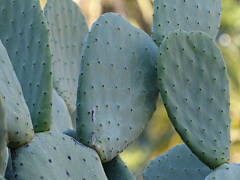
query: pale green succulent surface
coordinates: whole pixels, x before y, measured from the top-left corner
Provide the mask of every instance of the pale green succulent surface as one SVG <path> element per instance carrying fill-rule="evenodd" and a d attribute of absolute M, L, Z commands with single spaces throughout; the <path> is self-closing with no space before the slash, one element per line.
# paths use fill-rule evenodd
<path fill-rule="evenodd" d="M 191 0 L 154 0 L 153 20 L 151 37 L 144 31 L 134 26 L 123 16 L 117 13 L 109 12 L 98 17 L 89 30 L 85 17 L 76 3 L 70 0 L 48 0 L 42 12 L 40 2 L 36 0 L 0 0 L 0 158 L 0 179 L 17 180 L 40 179 L 53 180 L 79 179 L 84 180 L 133 180 L 137 179 L 119 155 L 138 138 L 153 116 L 160 97 L 173 128 L 179 135 L 183 143 L 173 147 L 163 154 L 155 158 L 148 164 L 143 172 L 143 180 L 161 179 L 165 180 L 194 179 L 205 180 L 216 179 L 221 180 L 230 179 L 237 180 L 239 176 L 239 164 L 230 162 L 230 130 L 231 124 L 229 82 L 226 63 L 216 43 L 215 38 L 219 30 L 222 11 L 221 0 L 203 1 Z"/>

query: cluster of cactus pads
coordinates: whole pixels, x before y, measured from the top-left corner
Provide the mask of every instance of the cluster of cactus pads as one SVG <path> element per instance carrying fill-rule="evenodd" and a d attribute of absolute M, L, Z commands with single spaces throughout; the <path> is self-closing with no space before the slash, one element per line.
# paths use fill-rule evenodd
<path fill-rule="evenodd" d="M 166 179 L 172 180 L 185 179 L 216 179 L 221 180 L 230 179 L 235 180 L 239 179 L 240 164 L 234 163 L 229 164 L 230 152 L 230 107 L 229 87 L 226 66 L 220 51 L 214 41 L 220 25 L 221 13 L 221 0 L 155 0 L 153 18 L 152 37 L 132 25 L 120 15 L 115 13 L 108 13 L 99 17 L 89 30 L 85 19 L 81 11 L 75 3 L 70 0 L 48 0 L 43 13 L 38 0 L 0 0 L 0 7 L 0 95 L 0 179 L 16 180 L 37 179 L 63 179 L 95 180 L 113 179 L 131 180 L 135 178 L 118 154 L 128 147 L 141 133 L 155 112 L 160 93 L 170 120 L 184 142 L 174 147 L 164 154 L 151 161 L 143 171 L 143 180 Z"/>

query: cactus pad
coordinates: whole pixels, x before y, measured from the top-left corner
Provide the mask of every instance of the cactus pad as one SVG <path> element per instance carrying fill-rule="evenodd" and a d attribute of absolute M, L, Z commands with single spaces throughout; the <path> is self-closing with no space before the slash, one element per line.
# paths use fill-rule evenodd
<path fill-rule="evenodd" d="M 77 133 L 78 141 L 97 150 L 101 158 L 102 162 L 107 162 L 114 158 L 117 154 L 121 152 L 137 138 L 144 128 L 152 116 L 155 110 L 159 95 L 158 88 L 156 68 L 157 54 L 158 49 L 156 45 L 146 33 L 141 30 L 134 27 L 119 14 L 112 13 L 108 13 L 99 17 L 93 25 L 86 39 L 83 49 L 82 60 L 79 75 L 79 82 L 77 102 Z"/>
<path fill-rule="evenodd" d="M 33 128 L 28 108 L 23 96 L 21 86 L 18 80 L 6 50 L 0 40 L 0 82 L 1 86 L 0 93 L 5 107 L 5 111 L 7 124 L 8 137 L 7 146 L 12 149 L 17 148 L 31 140 L 34 134 Z M 6 128 L 3 124 L 1 133 L 5 133 Z M 5 113 L 1 113 L 2 119 Z M 0 110 L 3 111 L 3 109 Z M 5 150 L 5 145 L 4 148 Z"/>
<path fill-rule="evenodd" d="M 71 114 L 70 114 L 73 128 L 76 129 L 76 111 L 75 111 Z"/>
<path fill-rule="evenodd" d="M 209 34 L 214 39 L 216 35 L 220 26 L 221 15 L 222 11 L 221 6 L 221 0 L 189 0 L 155 0 L 154 3 L 153 24 L 152 29 L 152 38 L 157 45 L 159 46 L 163 39 L 169 32 L 173 30 L 177 30 L 181 29 L 187 31 L 191 31 L 196 30 L 203 31 Z"/>
<path fill-rule="evenodd" d="M 110 180 L 136 180 L 135 176 L 133 174 L 130 170 L 122 160 L 119 155 L 118 156 L 114 158 L 110 161 L 106 163 L 103 164 L 103 167 L 107 177 Z"/>
<path fill-rule="evenodd" d="M 5 173 L 5 178 L 8 180 L 13 180 L 14 178 L 14 173 L 12 165 L 12 160 L 11 156 L 10 149 L 8 149 L 8 153 L 9 157 L 8 158 L 7 165 Z"/>
<path fill-rule="evenodd" d="M 212 170 L 210 169 L 197 158 L 184 143 L 183 144 L 177 145 L 172 148 L 169 150 L 164 154 L 159 156 L 151 161 L 150 162 L 146 167 L 143 173 L 143 180 L 167 180 L 165 179 L 174 180 L 181 180 L 179 179 L 186 180 L 197 180 L 204 179 L 208 174 L 212 172 Z"/>
<path fill-rule="evenodd" d="M 13 158 L 16 164 L 16 169 L 15 176 L 18 180 L 33 179 L 56 179 L 61 180 L 72 179 L 107 180 L 106 176 L 102 167 L 100 159 L 97 153 L 92 149 L 82 145 L 75 140 L 68 136 L 55 132 L 44 132 L 35 134 L 34 141 L 29 142 L 28 144 L 17 149 L 15 151 L 16 156 Z"/>
<path fill-rule="evenodd" d="M 173 31 L 165 38 L 159 50 L 158 63 L 158 70 L 159 86 L 162 98 L 169 117 L 176 130 L 186 144 L 198 158 L 211 168 L 219 166 L 220 164 L 228 162 L 230 157 L 230 126 L 231 122 L 230 115 L 230 107 L 229 84 L 225 62 L 219 49 L 210 36 L 205 33 L 198 31 L 191 32 L 179 31 Z"/>
<path fill-rule="evenodd" d="M 62 133 L 67 135 L 75 139 L 76 141 L 77 138 L 76 133 L 76 129 L 70 129 L 68 130 L 62 132 Z"/>
<path fill-rule="evenodd" d="M 236 163 L 227 164 L 225 163 L 221 165 L 215 169 L 213 169 L 215 170 L 204 179 L 207 180 L 228 180 L 226 179 L 233 180 L 239 180 L 240 174 L 240 164 Z"/>
<path fill-rule="evenodd" d="M 23 91 L 23 95 L 28 106 L 35 132 L 50 130 L 52 115 L 52 73 L 52 57 L 49 45 L 49 34 L 45 17 L 41 10 L 40 2 L 37 0 L 1 0 L 0 3 L 0 38 L 7 51 Z"/>
<path fill-rule="evenodd" d="M 5 114 L 5 109 L 2 100 L 1 96 L 0 99 L 0 175 L 3 175 L 4 177 L 6 166 L 6 162 L 5 164 L 8 154 L 6 149 L 7 143 L 7 124 Z M 2 55 L 0 52 L 0 56 Z"/>
<path fill-rule="evenodd" d="M 72 125 L 72 120 L 65 102 L 61 96 L 59 96 L 57 92 L 53 88 L 53 101 L 52 114 L 53 118 L 52 120 L 51 131 L 60 132 L 73 128 Z"/>
<path fill-rule="evenodd" d="M 80 63 L 84 41 L 88 32 L 88 27 L 84 16 L 78 6 L 71 0 L 48 0 L 46 5 L 44 9 L 44 13 L 47 19 L 50 33 L 50 38 L 51 50 L 53 54 L 53 83 L 54 87 L 59 94 L 65 100 L 69 110 L 70 114 L 76 111 L 77 88 L 78 84 L 78 76 L 80 65 Z"/>
<path fill-rule="evenodd" d="M 5 173 L 8 163 L 9 156 L 8 149 L 9 148 L 5 147 L 5 152 L 3 158 L 3 160 L 2 162 L 2 157 L 0 157 L 1 164 L 0 167 L 0 175 L 3 175 L 4 177 Z M 0 156 L 2 156 L 3 154 L 0 153 L 1 155 Z"/>

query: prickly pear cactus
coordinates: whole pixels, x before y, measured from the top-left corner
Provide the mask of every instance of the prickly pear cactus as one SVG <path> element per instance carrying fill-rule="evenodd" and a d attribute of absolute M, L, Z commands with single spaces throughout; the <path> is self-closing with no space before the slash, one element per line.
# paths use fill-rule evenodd
<path fill-rule="evenodd" d="M 52 120 L 51 131 L 60 132 L 70 129 L 73 129 L 72 124 L 71 116 L 70 115 L 67 107 L 65 103 L 65 102 L 61 96 L 59 96 L 57 92 L 53 88 L 53 101 L 52 114 L 53 118 Z"/>
<path fill-rule="evenodd" d="M 25 144 L 30 140 L 31 140 L 34 134 L 33 128 L 29 111 L 23 96 L 21 86 L 18 80 L 6 50 L 0 40 L 0 81 L 1 87 L 0 92 L 5 108 L 6 117 L 7 125 L 8 138 L 7 145 L 8 147 L 14 149 L 19 147 Z M 7 127 L 3 126 L 3 130 L 2 134 L 6 132 L 6 128 Z M 4 116 L 4 113 L 0 113 Z M 4 147 L 5 150 L 5 146 Z"/>
<path fill-rule="evenodd" d="M 5 180 L 3 176 L 1 174 L 0 176 L 0 180 Z"/>
<path fill-rule="evenodd" d="M 68 130 L 62 132 L 62 133 L 67 135 L 75 139 L 76 141 L 77 138 L 76 133 L 76 129 L 70 129 Z"/>
<path fill-rule="evenodd" d="M 4 154 L 0 153 L 1 154 L 0 157 L 1 155 L 0 160 L 1 158 L 0 162 L 1 160 L 0 171 L 0 175 L 4 176 L 5 174 L 6 169 L 8 164 L 8 160 L 9 156 L 8 149 L 9 148 L 5 147 L 5 151 L 4 156 L 1 156 Z M 3 157 L 3 161 L 2 160 Z"/>
<path fill-rule="evenodd" d="M 77 127 L 76 129 L 78 141 L 90 147 L 93 147 L 100 155 L 102 162 L 109 161 L 121 152 L 137 138 L 144 128 L 152 116 L 155 110 L 159 95 L 157 84 L 156 62 L 157 58 L 157 46 L 145 32 L 133 26 L 119 14 L 112 13 L 108 13 L 99 17 L 92 27 L 86 39 L 83 49 L 82 60 L 79 75 L 79 81 L 77 103 Z"/>
<path fill-rule="evenodd" d="M 8 149 L 8 153 L 9 157 L 8 158 L 7 165 L 5 173 L 5 176 L 4 177 L 8 180 L 13 180 L 14 178 L 14 173 L 12 165 L 12 161 L 10 149 Z"/>
<path fill-rule="evenodd" d="M 130 170 L 122 160 L 119 155 L 118 156 L 114 158 L 110 161 L 106 163 L 103 164 L 103 167 L 107 177 L 110 180 L 136 180 L 135 176 L 133 174 Z"/>
<path fill-rule="evenodd" d="M 213 169 L 215 170 L 204 179 L 207 180 L 225 180 L 229 179 L 234 180 L 239 180 L 240 174 L 240 164 L 236 163 L 227 164 L 225 163 L 221 165 L 215 169 Z"/>
<path fill-rule="evenodd" d="M 72 125 L 75 130 L 76 128 L 76 120 L 77 114 L 76 116 L 76 111 L 72 113 L 71 116 Z"/>
<path fill-rule="evenodd" d="M 158 68 L 159 86 L 162 98 L 169 117 L 176 130 L 186 144 L 199 159 L 212 169 L 224 163 L 228 163 L 230 156 L 230 126 L 231 122 L 230 115 L 230 107 L 229 84 L 227 74 L 226 65 L 223 59 L 221 52 L 210 36 L 205 33 L 197 31 L 192 32 L 178 31 L 173 31 L 167 35 L 159 49 L 158 64 Z"/>
<path fill-rule="evenodd" d="M 143 173 L 143 179 L 146 180 L 167 180 L 165 179 L 174 180 L 180 180 L 180 179 L 184 180 L 191 179 L 198 180 L 203 179 L 209 174 L 213 171 L 210 169 L 197 158 L 183 142 L 183 144 L 177 145 L 172 148 L 169 150 L 164 154 L 159 156 L 151 161 L 150 162 L 146 167 Z"/>
<path fill-rule="evenodd" d="M 17 180 L 36 179 L 56 179 L 61 180 L 72 179 L 107 180 L 106 176 L 102 167 L 100 159 L 98 155 L 94 150 L 83 145 L 68 136 L 55 132 L 44 132 L 35 134 L 34 140 L 23 146 L 15 150 L 13 159 L 16 165 L 15 177 L 17 177 Z"/>
<path fill-rule="evenodd" d="M 51 48 L 53 55 L 53 83 L 54 87 L 59 94 L 65 100 L 69 110 L 70 114 L 75 112 L 76 110 L 77 89 L 78 83 L 78 77 L 79 71 L 82 52 L 84 41 L 88 32 L 88 27 L 84 16 L 78 6 L 71 0 L 48 0 L 46 5 L 44 9 L 44 13 L 47 19 L 50 33 L 50 40 Z"/>
<path fill-rule="evenodd" d="M 7 138 L 7 124 L 5 114 L 5 110 L 2 100 L 1 96 L 0 99 L 0 175 L 4 176 L 6 167 L 6 163 L 5 165 L 6 159 L 8 157 L 5 157 L 9 154 L 6 154 Z"/>
<path fill-rule="evenodd" d="M 196 30 L 203 31 L 209 34 L 214 39 L 216 35 L 220 26 L 221 15 L 222 11 L 221 4 L 221 0 L 189 0 L 155 0 L 154 3 L 153 24 L 152 27 L 152 38 L 158 47 L 164 38 L 170 31 L 182 29 L 182 30 L 191 31 Z"/>
<path fill-rule="evenodd" d="M 38 0 L 16 0 L 12 1 L 6 0 L 1 0 L 0 3 L 0 38 L 3 44 L 6 48 L 16 74 L 23 90 L 23 94 L 29 109 L 35 132 L 45 131 L 50 129 L 52 116 L 52 88 L 53 90 L 52 81 L 52 57 L 50 49 L 49 34 L 45 17 L 41 10 L 40 4 Z"/>

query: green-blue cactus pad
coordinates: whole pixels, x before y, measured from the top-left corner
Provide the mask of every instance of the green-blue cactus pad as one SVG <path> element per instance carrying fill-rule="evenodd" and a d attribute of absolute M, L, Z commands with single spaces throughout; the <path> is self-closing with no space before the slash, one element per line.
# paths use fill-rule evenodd
<path fill-rule="evenodd" d="M 176 130 L 186 144 L 205 164 L 211 168 L 219 166 L 220 164 L 228 162 L 230 157 L 230 126 L 231 122 L 230 115 L 230 107 L 229 84 L 225 61 L 224 61 L 220 50 L 208 34 L 198 31 L 191 32 L 179 31 L 172 31 L 164 40 L 159 50 L 158 63 L 158 75 L 160 92 L 169 117 Z"/>
<path fill-rule="evenodd" d="M 12 63 L 18 79 L 22 87 L 24 97 L 28 106 L 35 132 L 45 131 L 50 129 L 52 117 L 52 88 L 53 90 L 52 81 L 52 55 L 50 49 L 49 34 L 45 17 L 41 9 L 40 2 L 37 0 L 1 0 L 0 3 L 0 38 L 3 44 L 6 48 L 9 56 Z"/>
<path fill-rule="evenodd" d="M 5 109 L 2 100 L 1 96 L 0 98 L 0 175 L 4 176 L 6 167 L 6 159 L 8 155 L 8 153 L 6 153 L 7 139 L 7 123 L 5 115 Z M 0 57 L 2 54 L 2 53 L 0 53 Z M 1 48 L 0 47 L 0 52 L 1 52 Z"/>
<path fill-rule="evenodd" d="M 71 114 L 70 114 L 72 122 L 72 125 L 75 130 L 76 128 L 76 120 L 77 114 L 76 116 L 76 111 L 75 111 Z"/>
<path fill-rule="evenodd" d="M 0 173 L 0 180 L 5 180 L 5 179 Z"/>
<path fill-rule="evenodd" d="M 5 147 L 5 151 L 3 159 L 2 158 L 2 157 L 0 157 L 1 161 L 0 159 L 1 162 L 0 167 L 0 175 L 4 176 L 5 174 L 5 173 L 8 163 L 9 156 L 8 149 L 9 148 Z M 2 155 L 0 152 L 1 155 L 0 156 L 2 156 Z"/>
<path fill-rule="evenodd" d="M 146 180 L 189 180 L 187 179 L 194 180 L 201 180 L 205 178 L 206 176 L 212 172 L 212 170 L 210 169 L 197 158 L 184 143 L 183 144 L 177 145 L 170 149 L 165 153 L 161 155 L 150 161 L 150 162 L 146 167 L 143 173 L 143 179 Z"/>
<path fill-rule="evenodd" d="M 110 161 L 106 163 L 103 163 L 103 167 L 107 177 L 110 180 L 136 180 L 135 176 L 133 174 L 130 170 L 122 160 L 119 155 L 118 156 L 114 158 Z"/>
<path fill-rule="evenodd" d="M 62 132 L 62 133 L 67 135 L 75 139 L 76 140 L 77 140 L 76 131 L 76 129 L 70 129 L 68 130 Z"/>
<path fill-rule="evenodd" d="M 59 94 L 65 100 L 69 110 L 70 114 L 76 111 L 77 88 L 78 86 L 78 77 L 81 59 L 82 52 L 84 41 L 89 30 L 84 16 L 78 6 L 71 0 L 48 0 L 44 9 L 44 13 L 47 19 L 50 33 L 50 39 L 51 49 L 53 56 L 53 83 L 54 87 Z"/>
<path fill-rule="evenodd" d="M 79 82 L 77 102 L 77 133 L 78 141 L 97 150 L 101 158 L 102 162 L 107 162 L 114 158 L 117 154 L 121 152 L 137 138 L 144 128 L 152 116 L 155 110 L 159 95 L 156 69 L 157 55 L 158 47 L 145 32 L 133 26 L 125 19 L 121 15 L 113 13 L 108 13 L 99 17 L 95 23 L 93 24 L 84 44 L 82 58 L 79 75 Z"/>
<path fill-rule="evenodd" d="M 4 177 L 8 180 L 13 180 L 14 178 L 14 173 L 12 165 L 12 161 L 10 149 L 8 149 L 8 153 L 9 157 L 8 158 L 7 165 L 5 173 L 5 176 Z"/>
<path fill-rule="evenodd" d="M 55 132 L 44 132 L 35 134 L 34 141 L 29 142 L 28 144 L 17 149 L 15 151 L 16 156 L 12 159 L 15 161 L 16 167 L 15 178 L 17 175 L 17 180 L 36 179 L 44 179 L 51 180 L 55 179 L 57 180 L 76 179 L 96 180 L 94 179 L 103 180 L 107 180 L 106 176 L 103 169 L 100 159 L 98 155 L 94 150 L 83 145 L 78 142 L 72 138 L 63 134 Z"/>
<path fill-rule="evenodd" d="M 30 140 L 31 140 L 34 134 L 32 123 L 28 108 L 23 96 L 21 86 L 18 80 L 7 52 L 0 40 L 0 82 L 1 86 L 0 90 L 0 94 L 5 107 L 5 111 L 7 124 L 8 137 L 7 146 L 12 149 L 17 148 L 25 144 Z M 6 127 L 1 125 L 4 131 L 0 132 L 5 134 Z M 4 115 L 5 117 L 4 113 L 1 113 L 2 119 Z M 3 109 L 0 110 L 3 111 Z M 4 147 L 5 150 L 5 146 Z"/>
<path fill-rule="evenodd" d="M 73 129 L 72 124 L 71 116 L 70 115 L 67 107 L 65 102 L 61 96 L 59 96 L 57 92 L 53 88 L 53 99 L 52 114 L 53 118 L 52 120 L 51 131 L 60 132 L 70 129 Z"/>
<path fill-rule="evenodd" d="M 206 180 L 239 180 L 240 176 L 240 165 L 239 163 L 235 163 L 227 164 L 225 163 L 221 165 L 215 169 L 213 169 L 215 170 L 204 179 Z"/>
<path fill-rule="evenodd" d="M 155 0 L 154 3 L 153 24 L 152 27 L 152 38 L 157 45 L 159 46 L 163 39 L 169 32 L 173 30 L 177 30 L 181 29 L 187 31 L 191 31 L 196 30 L 203 31 L 209 34 L 213 38 L 215 38 L 220 26 L 221 15 L 222 11 L 221 4 L 221 0 L 210 0 L 212 1 L 206 0 Z"/>

